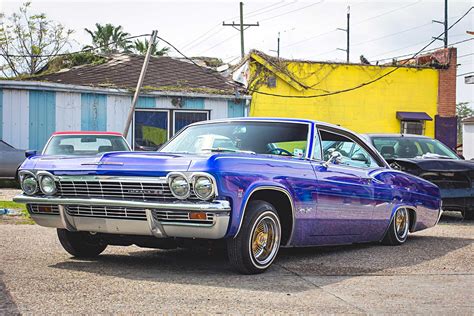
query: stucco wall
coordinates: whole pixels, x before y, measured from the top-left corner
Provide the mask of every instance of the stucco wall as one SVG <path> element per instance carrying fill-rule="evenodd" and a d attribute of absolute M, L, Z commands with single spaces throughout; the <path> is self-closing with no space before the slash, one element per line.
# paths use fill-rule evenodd
<path fill-rule="evenodd" d="M 437 113 L 438 85 L 438 71 L 431 69 L 401 68 L 382 79 L 374 83 L 356 90 L 330 96 L 315 98 L 284 98 L 253 93 L 250 110 L 250 116 L 292 117 L 314 119 L 340 125 L 360 133 L 400 133 L 400 122 L 396 117 L 396 111 L 425 112 L 431 116 L 433 120 L 426 123 L 425 135 L 434 137 L 434 117 Z M 315 95 L 350 88 L 379 77 L 394 68 L 387 67 L 335 64 L 309 63 L 289 63 L 288 72 L 299 82 L 308 87 L 299 91 L 290 85 L 287 81 L 276 75 L 276 87 L 271 88 L 264 83 L 273 73 L 266 70 L 262 71 L 262 65 L 254 61 L 250 65 L 252 74 L 266 78 L 254 88 L 262 92 L 295 96 L 302 96 Z"/>

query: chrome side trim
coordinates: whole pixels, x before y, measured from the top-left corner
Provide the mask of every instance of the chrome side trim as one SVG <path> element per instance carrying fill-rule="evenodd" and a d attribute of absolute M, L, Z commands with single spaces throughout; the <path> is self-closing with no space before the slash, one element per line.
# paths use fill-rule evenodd
<path fill-rule="evenodd" d="M 76 227 L 72 224 L 73 220 L 67 213 L 64 206 L 62 205 L 58 205 L 60 217 L 63 227 L 67 229 L 69 231 L 77 231 Z"/>
<path fill-rule="evenodd" d="M 158 238 L 163 238 L 167 237 L 167 236 L 160 222 L 159 222 L 154 218 L 151 210 L 149 209 L 145 209 L 147 220 L 150 230 L 153 235 L 154 236 Z"/>
<path fill-rule="evenodd" d="M 252 190 L 244 204 L 243 213 L 242 213 L 238 229 L 234 237 L 235 239 L 238 234 L 239 234 L 243 221 L 248 202 L 249 202 L 253 194 L 258 191 L 263 190 L 272 190 L 282 192 L 286 195 L 289 201 L 291 206 L 292 218 L 292 226 L 290 235 L 288 240 L 285 246 L 288 246 L 292 240 L 294 231 L 295 223 L 295 214 L 293 201 L 289 192 L 285 189 L 275 186 L 262 186 L 256 188 Z"/>
<path fill-rule="evenodd" d="M 88 198 L 72 198 L 27 196 L 22 194 L 14 197 L 13 200 L 18 203 L 33 204 L 47 204 L 70 205 L 89 205 L 108 206 L 129 207 L 134 208 L 157 209 L 175 210 L 198 211 L 225 212 L 229 212 L 231 209 L 229 201 L 223 200 L 218 200 L 210 202 L 185 202 L 187 201 L 179 202 L 154 202 L 132 201 L 108 199 Z"/>

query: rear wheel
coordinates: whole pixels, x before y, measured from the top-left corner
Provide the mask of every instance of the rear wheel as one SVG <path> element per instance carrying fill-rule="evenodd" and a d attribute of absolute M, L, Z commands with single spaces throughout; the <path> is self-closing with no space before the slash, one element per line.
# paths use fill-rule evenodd
<path fill-rule="evenodd" d="M 402 244 L 407 240 L 409 229 L 409 211 L 405 208 L 399 208 L 393 216 L 392 220 L 384 238 L 382 241 L 382 244 L 389 245 L 398 245 Z"/>
<path fill-rule="evenodd" d="M 238 272 L 245 274 L 256 274 L 264 272 L 270 266 L 277 254 L 280 246 L 281 236 L 281 227 L 278 215 L 274 207 L 270 204 L 264 201 L 256 201 L 249 202 L 240 232 L 236 237 L 228 240 L 227 245 L 228 256 L 231 264 Z"/>
<path fill-rule="evenodd" d="M 75 257 L 82 258 L 89 258 L 96 257 L 106 249 L 107 245 L 101 243 L 93 236 L 88 233 L 84 232 L 72 232 L 65 229 L 57 229 L 58 238 L 61 244 L 66 251 Z"/>

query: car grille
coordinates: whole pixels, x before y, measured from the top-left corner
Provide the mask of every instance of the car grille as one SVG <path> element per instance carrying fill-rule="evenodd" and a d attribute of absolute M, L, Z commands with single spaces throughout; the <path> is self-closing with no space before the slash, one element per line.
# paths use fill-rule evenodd
<path fill-rule="evenodd" d="M 167 183 L 164 180 L 155 182 L 151 181 L 125 180 L 106 180 L 94 179 L 90 180 L 76 179 L 67 178 L 69 179 L 60 179 L 57 183 L 58 195 L 66 197 L 79 197 L 106 198 L 130 200 L 163 201 L 172 201 L 177 200 L 172 194 Z M 191 199 L 195 198 L 192 194 Z"/>
<path fill-rule="evenodd" d="M 59 209 L 58 205 L 42 204 L 29 204 L 27 205 L 28 211 L 32 214 L 39 214 L 54 215 L 58 215 L 59 213 Z"/>
<path fill-rule="evenodd" d="M 468 173 L 454 172 L 443 172 L 439 173 L 431 172 L 426 173 L 419 175 L 425 179 L 437 185 L 441 189 L 456 189 L 471 188 L 471 181 L 469 177 Z"/>
<path fill-rule="evenodd" d="M 66 211 L 70 216 L 92 217 L 122 219 L 139 220 L 146 220 L 146 214 L 145 209 L 137 208 L 116 207 L 104 206 L 94 206 L 72 205 L 66 206 Z M 152 213 L 155 219 L 162 223 L 171 223 L 169 222 L 204 224 L 213 224 L 214 220 L 214 214 L 206 212 L 207 218 L 204 220 L 189 219 L 189 213 L 191 212 L 180 211 L 152 210 Z"/>

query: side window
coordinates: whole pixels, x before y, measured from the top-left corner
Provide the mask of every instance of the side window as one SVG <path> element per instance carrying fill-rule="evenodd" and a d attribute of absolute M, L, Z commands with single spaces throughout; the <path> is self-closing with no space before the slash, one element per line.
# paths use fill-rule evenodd
<path fill-rule="evenodd" d="M 320 131 L 322 148 L 323 160 L 328 160 L 333 151 L 339 151 L 342 157 L 340 164 L 346 165 L 354 167 L 365 168 L 378 167 L 379 165 L 375 159 L 358 143 L 348 137 L 330 132 L 324 131 Z"/>

